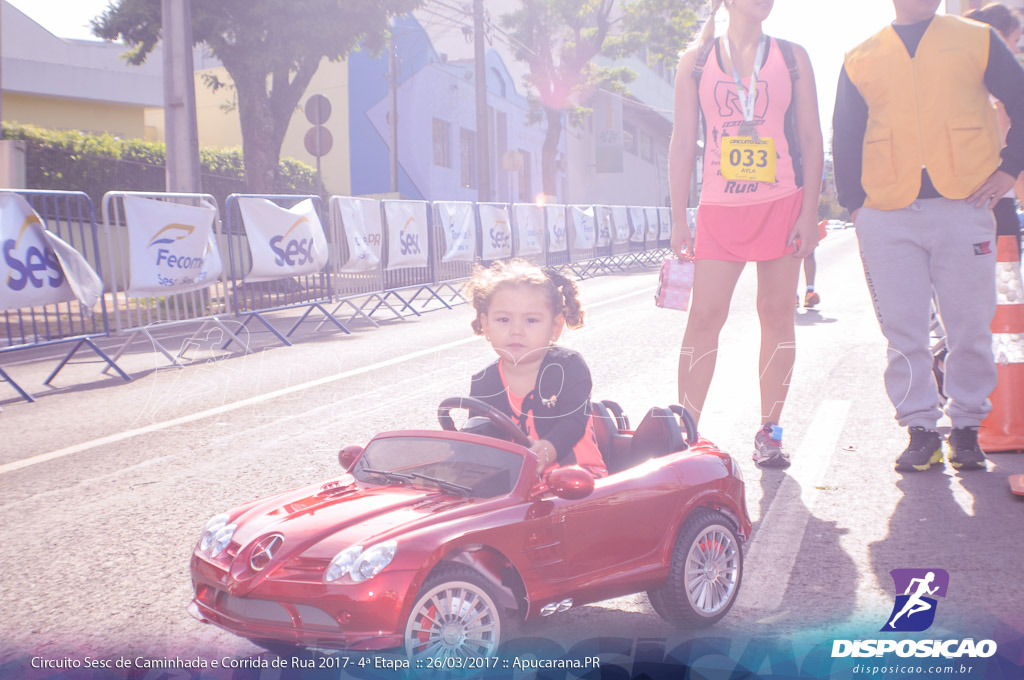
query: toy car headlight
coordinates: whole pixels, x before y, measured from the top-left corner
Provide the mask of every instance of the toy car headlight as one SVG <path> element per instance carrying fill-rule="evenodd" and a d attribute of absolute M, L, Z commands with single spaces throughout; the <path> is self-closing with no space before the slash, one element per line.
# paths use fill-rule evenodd
<path fill-rule="evenodd" d="M 221 528 L 215 535 L 212 540 L 210 548 L 210 557 L 217 557 L 229 544 L 237 527 L 237 524 L 230 524 Z"/>
<path fill-rule="evenodd" d="M 362 553 L 362 546 L 357 545 L 347 548 L 334 557 L 327 569 L 324 575 L 324 581 L 328 583 L 335 581 L 345 575 L 350 573 L 352 567 L 355 563 Z"/>
<path fill-rule="evenodd" d="M 363 552 L 352 567 L 350 573 L 352 580 L 358 583 L 373 578 L 391 562 L 396 552 L 397 544 L 393 541 L 388 541 L 372 547 Z"/>
<path fill-rule="evenodd" d="M 221 529 L 227 525 L 230 516 L 226 514 L 219 514 L 211 519 L 205 526 L 200 539 L 200 550 L 205 551 L 209 549 L 216 535 Z"/>

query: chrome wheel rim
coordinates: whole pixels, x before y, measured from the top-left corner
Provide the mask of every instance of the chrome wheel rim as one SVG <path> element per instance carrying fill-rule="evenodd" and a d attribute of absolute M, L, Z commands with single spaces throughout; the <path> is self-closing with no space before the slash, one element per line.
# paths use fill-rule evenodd
<path fill-rule="evenodd" d="M 736 592 L 740 573 L 740 557 L 737 543 L 732 532 L 725 527 L 717 524 L 705 528 L 693 541 L 688 552 L 686 566 L 686 592 L 688 600 L 694 611 L 703 616 L 714 616 L 729 605 Z"/>
<path fill-rule="evenodd" d="M 456 581 L 441 584 L 421 596 L 414 606 L 406 626 L 405 641 L 407 655 L 411 658 L 420 659 L 430 658 L 439 660 L 489 657 L 495 655 L 500 640 L 501 626 L 496 605 L 486 592 L 474 584 L 462 581 Z"/>

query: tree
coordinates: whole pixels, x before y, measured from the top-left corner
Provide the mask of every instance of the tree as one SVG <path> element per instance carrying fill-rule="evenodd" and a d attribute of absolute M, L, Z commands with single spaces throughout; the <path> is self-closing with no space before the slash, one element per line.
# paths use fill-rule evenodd
<path fill-rule="evenodd" d="M 649 65 L 660 64 L 669 69 L 676 67 L 681 52 L 686 49 L 694 37 L 698 23 L 697 7 L 707 5 L 703 0 L 631 0 L 622 7 L 624 28 L 622 46 L 627 51 L 645 53 Z"/>
<path fill-rule="evenodd" d="M 592 58 L 608 48 L 606 44 L 611 26 L 610 16 L 616 0 L 522 0 L 522 9 L 502 16 L 502 23 L 515 41 L 515 57 L 529 65 L 528 83 L 535 91 L 537 105 L 541 108 L 547 127 L 542 150 L 542 183 L 544 194 L 555 196 L 557 182 L 556 159 L 563 126 L 562 118 L 565 113 L 585 102 L 595 87 L 610 86 L 630 80 L 633 74 L 627 69 L 601 69 L 591 62 Z"/>
<path fill-rule="evenodd" d="M 379 49 L 388 33 L 389 17 L 414 10 L 423 0 L 191 0 L 194 44 L 204 43 L 221 63 L 234 83 L 243 142 L 243 158 L 248 191 L 267 194 L 277 190 L 277 170 L 281 147 L 291 117 L 322 60 L 341 61 L 362 42 L 369 50 Z M 131 64 L 143 63 L 161 37 L 161 0 L 116 0 L 92 24 L 94 34 L 108 40 L 122 39 L 131 48 L 126 57 Z M 221 84 L 213 80 L 207 84 L 215 89 Z"/>

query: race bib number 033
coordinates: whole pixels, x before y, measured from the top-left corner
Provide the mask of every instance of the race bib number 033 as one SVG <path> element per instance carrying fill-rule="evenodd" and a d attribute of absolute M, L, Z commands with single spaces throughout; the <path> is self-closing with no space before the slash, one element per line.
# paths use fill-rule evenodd
<path fill-rule="evenodd" d="M 765 137 L 756 141 L 751 137 L 745 136 L 723 137 L 721 149 L 721 172 L 724 179 L 731 180 L 769 182 L 776 182 L 777 158 L 774 139 Z"/>

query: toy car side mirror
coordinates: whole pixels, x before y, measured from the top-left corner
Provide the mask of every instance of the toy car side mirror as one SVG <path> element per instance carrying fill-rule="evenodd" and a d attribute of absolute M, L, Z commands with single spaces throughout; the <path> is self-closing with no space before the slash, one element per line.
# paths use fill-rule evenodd
<path fill-rule="evenodd" d="M 338 454 L 338 459 L 341 466 L 344 470 L 348 471 L 363 452 L 363 447 L 355 444 L 350 444 L 341 449 Z"/>
<path fill-rule="evenodd" d="M 558 497 L 567 500 L 579 500 L 588 496 L 594 491 L 594 478 L 585 470 L 577 466 L 568 466 L 555 469 L 549 472 L 546 478 L 548 489 Z"/>

